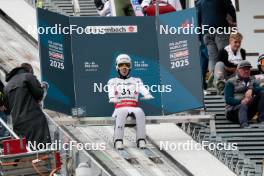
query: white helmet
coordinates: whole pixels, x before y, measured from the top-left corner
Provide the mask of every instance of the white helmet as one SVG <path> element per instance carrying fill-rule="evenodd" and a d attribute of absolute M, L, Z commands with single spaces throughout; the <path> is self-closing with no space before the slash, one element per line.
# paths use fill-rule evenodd
<path fill-rule="evenodd" d="M 126 63 L 130 65 L 129 68 L 130 70 L 132 67 L 132 62 L 130 56 L 126 54 L 121 54 L 117 56 L 116 61 L 116 69 L 118 72 L 119 66 L 118 68 L 119 64 Z"/>

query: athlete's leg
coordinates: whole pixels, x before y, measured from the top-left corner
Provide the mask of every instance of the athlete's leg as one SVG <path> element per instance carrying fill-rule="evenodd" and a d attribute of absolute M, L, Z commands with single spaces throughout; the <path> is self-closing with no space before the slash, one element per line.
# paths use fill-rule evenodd
<path fill-rule="evenodd" d="M 136 126 L 137 132 L 136 136 L 138 142 L 139 139 L 144 139 L 145 141 L 146 135 L 145 119 L 145 114 L 141 108 L 137 107 L 135 109 L 134 107 L 132 112 L 134 113 L 136 120 Z"/>
<path fill-rule="evenodd" d="M 113 112 L 113 116 L 115 119 L 114 136 L 114 141 L 119 140 L 123 140 L 124 132 L 124 128 L 128 114 L 128 112 L 127 108 L 123 107 L 115 109 L 114 114 Z"/>

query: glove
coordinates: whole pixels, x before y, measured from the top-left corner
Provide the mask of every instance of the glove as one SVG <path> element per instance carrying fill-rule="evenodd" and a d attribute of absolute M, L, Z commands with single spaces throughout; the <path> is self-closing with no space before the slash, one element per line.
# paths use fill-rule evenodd
<path fill-rule="evenodd" d="M 145 95 L 145 96 L 140 99 L 142 100 L 147 100 L 154 99 L 154 97 L 150 94 L 149 94 Z"/>
<path fill-rule="evenodd" d="M 48 89 L 49 88 L 49 84 L 47 82 L 43 81 L 42 83 L 41 81 L 41 87 L 45 89 Z"/>
<path fill-rule="evenodd" d="M 121 101 L 116 98 L 110 98 L 109 103 L 120 103 Z"/>

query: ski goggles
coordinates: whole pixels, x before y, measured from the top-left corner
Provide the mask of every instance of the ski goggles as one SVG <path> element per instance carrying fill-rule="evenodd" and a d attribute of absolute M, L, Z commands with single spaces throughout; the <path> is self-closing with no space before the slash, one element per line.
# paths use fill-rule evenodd
<path fill-rule="evenodd" d="M 118 68 L 124 68 L 122 67 L 131 68 L 131 64 L 129 63 L 120 63 L 119 65 L 118 63 Z"/>

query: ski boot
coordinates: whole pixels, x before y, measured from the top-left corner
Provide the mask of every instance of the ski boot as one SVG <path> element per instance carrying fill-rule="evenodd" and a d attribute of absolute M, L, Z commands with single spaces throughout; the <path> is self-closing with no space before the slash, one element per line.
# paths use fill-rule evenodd
<path fill-rule="evenodd" d="M 139 139 L 137 142 L 137 147 L 141 149 L 145 149 L 146 147 L 146 143 L 145 139 Z"/>
<path fill-rule="evenodd" d="M 123 142 L 122 140 L 116 140 L 114 143 L 114 147 L 118 150 L 123 150 L 124 149 Z"/>

